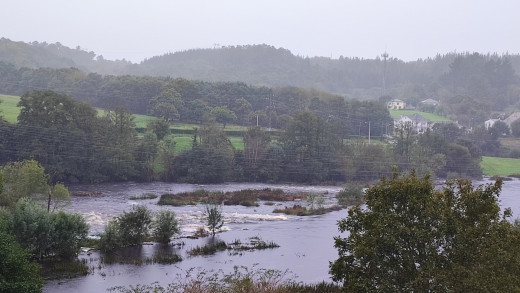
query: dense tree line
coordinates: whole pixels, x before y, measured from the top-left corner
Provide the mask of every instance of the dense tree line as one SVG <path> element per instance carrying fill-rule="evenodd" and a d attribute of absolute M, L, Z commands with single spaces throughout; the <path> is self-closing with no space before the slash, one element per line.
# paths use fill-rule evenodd
<path fill-rule="evenodd" d="M 361 129 L 364 135 L 368 135 L 368 122 L 373 123 L 372 135 L 379 136 L 386 130 L 391 120 L 383 104 L 347 100 L 339 96 L 315 90 L 292 87 L 269 88 L 263 86 L 257 87 L 238 82 L 219 82 L 215 83 L 166 78 L 130 76 L 103 76 L 93 73 L 87 74 L 77 69 L 57 69 L 43 68 L 35 69 L 23 68 L 17 69 L 11 65 L 0 62 L 0 86 L 5 94 L 21 95 L 33 89 L 49 89 L 92 104 L 93 106 L 107 109 L 124 108 L 135 114 L 147 114 L 173 121 L 196 123 L 212 118 L 224 125 L 230 123 L 248 126 L 256 125 L 271 128 L 284 128 L 287 124 L 289 116 L 299 111 L 309 110 L 322 118 L 334 123 L 337 134 L 346 137 L 350 135 L 360 135 Z"/>
<path fill-rule="evenodd" d="M 67 96 L 50 91 L 32 91 L 23 95 L 19 103 L 21 110 L 18 124 L 0 123 L 0 134 L 2 138 L 0 144 L 0 164 L 28 159 L 35 159 L 45 167 L 53 182 L 95 182 L 111 180 L 136 180 L 141 178 L 148 166 L 147 155 L 154 150 L 141 146 L 150 143 L 146 138 L 138 140 L 131 113 L 120 108 L 110 111 L 104 116 L 98 118 L 96 109 L 84 102 L 78 102 Z"/>
<path fill-rule="evenodd" d="M 369 143 L 361 139 L 343 139 L 352 133 L 356 133 L 354 137 L 371 135 L 373 140 L 381 138 L 390 119 L 386 110 L 379 103 L 348 101 L 338 98 L 321 99 L 316 98 L 306 101 L 318 114 L 308 111 L 299 111 L 287 116 L 284 128 L 280 131 L 272 132 L 257 126 L 251 127 L 243 133 L 244 150 L 235 150 L 224 130 L 214 119 L 205 116 L 202 125 L 195 131 L 191 149 L 175 155 L 173 137 L 168 132 L 169 123 L 166 119 L 158 120 L 150 124 L 146 133 L 138 138 L 131 113 L 119 108 L 100 117 L 91 105 L 51 91 L 33 91 L 23 95 L 19 103 L 21 110 L 17 124 L 1 123 L 0 127 L 2 163 L 34 158 L 48 170 L 52 182 L 91 182 L 133 180 L 143 181 L 158 180 L 206 183 L 236 180 L 245 181 L 278 182 L 282 181 L 301 182 L 343 182 L 347 180 L 372 180 L 390 172 L 393 165 L 398 165 L 400 170 L 416 169 L 420 173 L 433 172 L 441 176 L 477 176 L 481 174 L 479 163 L 483 153 L 493 149 L 494 143 L 481 135 L 497 138 L 486 132 L 478 136 L 478 132 L 469 135 L 453 124 L 441 125 L 419 136 L 414 135 L 411 127 L 397 129 L 395 145 Z M 356 117 L 358 124 L 348 124 L 342 120 L 346 112 L 351 110 L 349 119 Z"/>
<path fill-rule="evenodd" d="M 294 86 L 304 88 L 312 88 L 362 99 L 373 99 L 385 95 L 403 99 L 415 106 L 419 101 L 429 98 L 440 100 L 447 105 L 452 104 L 451 98 L 459 96 L 470 98 L 471 102 L 483 102 L 489 109 L 503 111 L 507 106 L 517 104 L 519 99 L 518 78 L 516 74 L 520 68 L 520 56 L 512 54 L 505 55 L 469 53 L 449 53 L 444 55 L 430 56 L 415 61 L 405 62 L 393 57 L 382 59 L 376 56 L 373 60 L 341 56 L 336 59 L 321 57 L 311 57 L 295 56 L 288 50 L 265 45 L 230 46 L 213 49 L 195 49 L 152 57 L 138 64 L 133 64 L 124 60 L 110 61 L 78 47 L 74 49 L 58 44 L 13 42 L 7 39 L 0 39 L 0 62 L 13 64 L 15 68 L 66 68 L 75 67 L 86 73 L 118 75 L 155 76 L 192 79 L 213 82 L 243 82 L 249 84 L 276 87 Z M 386 84 L 383 90 L 383 76 Z"/>

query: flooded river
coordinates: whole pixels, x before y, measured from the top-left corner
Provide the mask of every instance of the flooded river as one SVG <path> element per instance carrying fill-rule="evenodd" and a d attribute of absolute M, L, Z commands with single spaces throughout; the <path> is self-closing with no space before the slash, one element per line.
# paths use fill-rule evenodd
<path fill-rule="evenodd" d="M 248 183 L 236 183 L 213 185 L 158 183 L 129 183 L 73 186 L 71 191 L 100 192 L 98 197 L 73 197 L 72 204 L 67 210 L 83 214 L 91 226 L 91 234 L 95 235 L 102 231 L 106 222 L 125 211 L 130 211 L 133 205 L 145 204 L 152 210 L 168 209 L 174 211 L 180 223 L 182 237 L 172 242 L 184 245 L 180 247 L 174 245 L 166 248 L 155 245 L 144 245 L 127 252 L 134 256 L 150 257 L 165 250 L 177 253 L 183 257 L 182 261 L 172 265 L 145 264 L 141 265 L 98 265 L 100 253 L 94 252 L 89 255 L 83 253 L 79 256 L 88 260 L 88 264 L 94 267 L 93 273 L 83 277 L 66 280 L 57 280 L 46 282 L 43 292 L 105 292 L 107 288 L 124 285 L 150 284 L 158 281 L 162 286 L 175 281 L 179 276 L 183 276 L 192 268 L 213 271 L 231 272 L 235 266 L 254 267 L 258 269 L 276 269 L 282 271 L 290 271 L 287 276 L 304 283 L 315 283 L 330 280 L 328 269 L 329 262 L 337 259 L 337 252 L 333 246 L 333 237 L 339 235 L 336 224 L 338 220 L 347 216 L 347 210 L 336 211 L 325 215 L 301 217 L 272 213 L 273 209 L 285 206 L 292 206 L 295 202 L 277 203 L 273 206 L 260 202 L 260 207 L 224 206 L 223 211 L 225 223 L 224 232 L 217 234 L 217 238 L 229 243 L 238 240 L 245 242 L 252 237 L 258 237 L 267 242 L 273 241 L 281 247 L 278 248 L 232 254 L 227 251 L 219 252 L 210 256 L 188 256 L 186 251 L 197 246 L 206 244 L 212 238 L 188 239 L 183 237 L 191 234 L 204 223 L 203 206 L 168 207 L 155 205 L 158 199 L 144 200 L 131 200 L 131 196 L 138 196 L 148 193 L 156 194 L 185 192 L 203 189 L 214 191 L 230 191 L 248 189 L 279 188 L 287 192 L 308 192 L 322 194 L 326 197 L 326 204 L 335 203 L 335 194 L 342 188 L 335 186 L 315 186 L 275 185 Z M 511 207 L 515 217 L 520 215 L 520 181 L 516 179 L 505 182 L 500 199 L 501 207 Z M 475 185 L 489 183 L 489 179 L 475 183 Z"/>

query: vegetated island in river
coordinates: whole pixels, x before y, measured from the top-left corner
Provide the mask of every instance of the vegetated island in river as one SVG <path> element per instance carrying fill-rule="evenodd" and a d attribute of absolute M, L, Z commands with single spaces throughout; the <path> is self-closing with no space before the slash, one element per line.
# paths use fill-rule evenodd
<path fill-rule="evenodd" d="M 274 202 L 278 202 L 299 201 L 306 200 L 309 206 L 309 208 L 296 204 L 291 208 L 275 209 L 273 213 L 282 213 L 301 216 L 309 215 L 322 214 L 344 208 L 345 206 L 339 205 L 335 205 L 331 207 L 324 207 L 321 200 L 324 196 L 320 195 L 303 193 L 286 193 L 280 189 L 276 189 L 264 188 L 266 189 L 256 190 L 249 189 L 237 191 L 223 192 L 218 191 L 214 192 L 201 189 L 191 192 L 186 192 L 174 194 L 162 194 L 157 205 L 167 205 L 178 206 L 202 204 L 217 204 L 251 206 L 259 206 L 258 201 L 266 201 L 265 205 L 270 205 Z"/>

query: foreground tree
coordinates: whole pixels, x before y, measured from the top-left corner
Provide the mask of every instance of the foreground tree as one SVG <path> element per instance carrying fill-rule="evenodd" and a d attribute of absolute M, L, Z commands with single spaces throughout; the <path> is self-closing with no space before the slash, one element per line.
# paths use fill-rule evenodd
<path fill-rule="evenodd" d="M 456 182 L 449 182 L 443 190 L 435 190 L 430 178 L 419 179 L 413 172 L 409 177 L 399 178 L 395 173 L 392 180 L 383 179 L 378 185 L 369 189 L 366 193 L 366 208 L 357 207 L 350 209 L 348 217 L 339 221 L 338 225 L 341 232 L 350 232 L 347 238 L 335 237 L 335 246 L 338 250 L 339 258 L 331 264 L 331 273 L 334 280 L 342 283 L 347 292 L 520 292 L 520 231 L 506 220 L 511 215 L 508 209 L 502 215 L 497 200 L 502 183 L 499 179 L 495 184 L 474 188 L 470 181 L 461 179 Z"/>
<path fill-rule="evenodd" d="M 39 274 L 39 266 L 35 263 L 31 263 L 29 260 L 29 254 L 16 242 L 15 237 L 8 232 L 5 224 L 0 218 L 0 292 L 22 292 L 26 293 L 33 292 L 41 292 L 43 284 L 43 281 Z"/>

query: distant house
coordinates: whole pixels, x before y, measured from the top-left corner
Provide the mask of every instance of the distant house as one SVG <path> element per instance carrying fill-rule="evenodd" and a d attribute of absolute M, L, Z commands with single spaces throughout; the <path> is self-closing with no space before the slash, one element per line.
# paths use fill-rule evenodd
<path fill-rule="evenodd" d="M 439 101 L 429 98 L 429 99 L 424 100 L 420 102 L 420 104 L 425 105 L 437 106 L 439 103 Z"/>
<path fill-rule="evenodd" d="M 501 120 L 499 119 L 489 119 L 484 122 L 485 126 L 485 128 L 486 130 L 492 127 L 495 123 L 496 122 Z"/>
<path fill-rule="evenodd" d="M 406 105 L 407 104 L 403 101 L 398 99 L 393 99 L 387 103 L 387 108 L 393 110 L 405 109 Z"/>
<path fill-rule="evenodd" d="M 425 131 L 433 126 L 433 122 L 418 114 L 413 114 L 411 115 L 402 115 L 399 119 L 394 121 L 394 123 L 395 127 L 399 127 L 400 125 L 404 125 L 407 123 L 411 123 L 413 128 L 414 129 L 416 133 L 424 133 Z"/>

